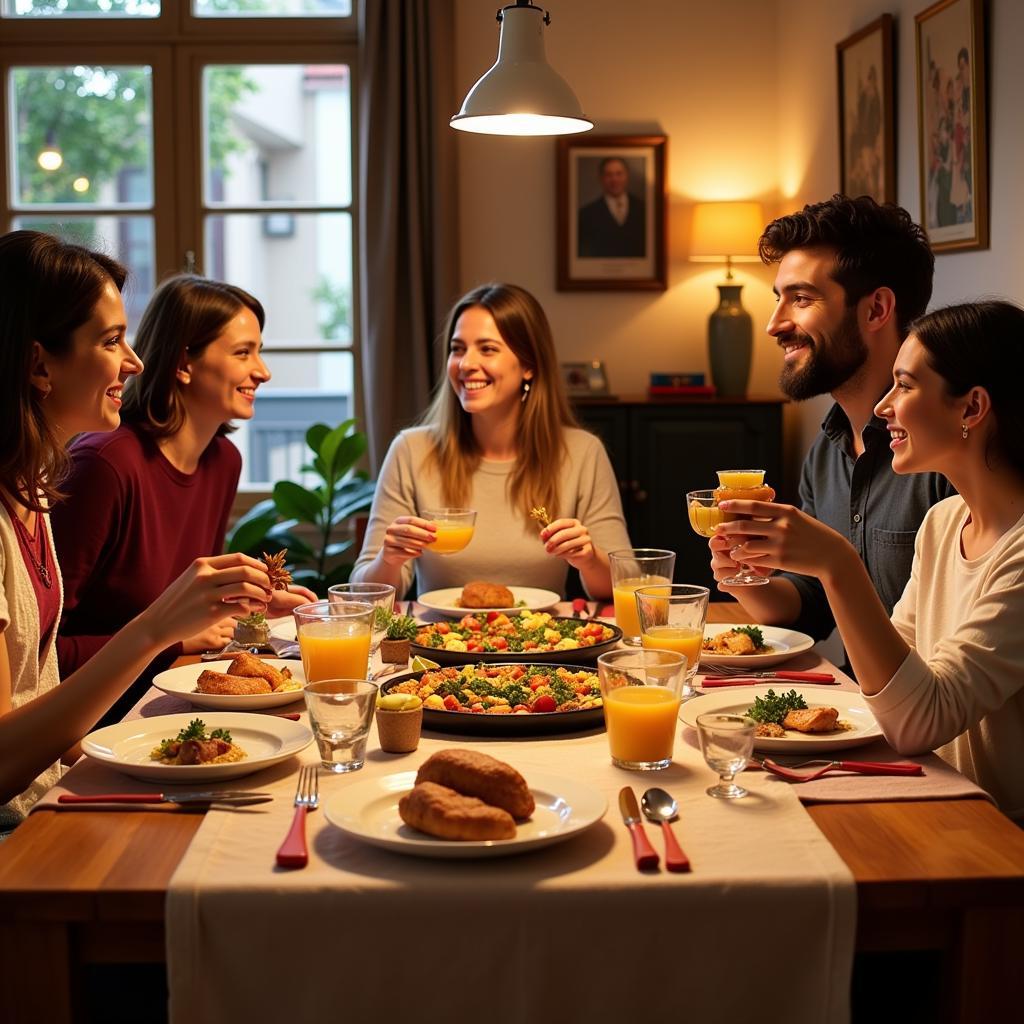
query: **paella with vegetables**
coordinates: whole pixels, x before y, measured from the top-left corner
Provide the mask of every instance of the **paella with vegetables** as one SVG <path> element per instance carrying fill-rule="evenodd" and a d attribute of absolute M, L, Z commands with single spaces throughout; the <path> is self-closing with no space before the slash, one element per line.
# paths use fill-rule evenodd
<path fill-rule="evenodd" d="M 468 614 L 458 621 L 423 624 L 415 639 L 415 644 L 421 647 L 446 652 L 476 654 L 525 654 L 530 656 L 559 651 L 572 651 L 598 646 L 618 639 L 618 629 L 602 623 L 570 618 L 555 617 L 546 612 L 525 611 L 511 615 L 498 612 Z"/>

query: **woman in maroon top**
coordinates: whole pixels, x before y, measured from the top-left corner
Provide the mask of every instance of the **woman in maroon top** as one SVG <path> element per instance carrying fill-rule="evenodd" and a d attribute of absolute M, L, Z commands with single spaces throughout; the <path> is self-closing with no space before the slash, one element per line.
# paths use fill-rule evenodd
<path fill-rule="evenodd" d="M 59 487 L 67 459 L 63 445 L 77 433 L 117 428 L 123 385 L 143 367 L 125 340 L 125 316 L 120 291 L 127 273 L 116 261 L 41 233 L 20 230 L 0 237 L 0 278 L 5 288 L 0 310 L 0 714 L 0 827 L 18 818 L 58 776 L 57 759 L 74 745 L 156 654 L 170 644 L 204 630 L 223 618 L 227 606 L 240 615 L 265 608 L 271 587 L 264 565 L 238 553 L 194 560 L 170 586 L 119 631 L 91 661 L 59 683 L 52 624 L 59 618 L 61 579 L 49 533 L 49 506 L 61 497 Z"/>
<path fill-rule="evenodd" d="M 146 370 L 125 387 L 122 426 L 110 433 L 85 434 L 71 448 L 72 469 L 63 487 L 67 497 L 53 512 L 53 529 L 64 578 L 65 596 L 57 643 L 61 673 L 72 672 L 100 650 L 117 630 L 142 610 L 195 558 L 220 552 L 241 469 L 241 454 L 227 438 L 231 420 L 252 418 L 257 389 L 271 377 L 261 355 L 264 309 L 257 299 L 239 287 L 193 275 L 177 275 L 159 285 L 144 313 L 135 338 L 135 353 L 145 362 Z M 221 648 L 231 637 L 235 620 L 229 616 L 162 653 L 103 719 L 116 722 L 146 690 L 153 675 L 179 655 Z M 267 614 L 282 615 L 316 596 L 304 588 L 292 587 L 290 592 L 276 592 Z"/>

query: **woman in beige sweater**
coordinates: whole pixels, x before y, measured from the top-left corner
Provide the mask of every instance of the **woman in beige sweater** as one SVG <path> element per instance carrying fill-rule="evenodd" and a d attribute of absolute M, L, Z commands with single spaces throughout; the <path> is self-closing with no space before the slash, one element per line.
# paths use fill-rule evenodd
<path fill-rule="evenodd" d="M 615 477 L 601 441 L 577 427 L 565 395 L 548 320 L 534 297 L 515 285 L 487 284 L 470 291 L 450 310 L 444 335 L 448 352 L 447 369 L 421 427 L 402 432 L 391 445 L 381 472 L 365 542 L 351 578 L 392 584 L 403 594 L 417 573 L 420 592 L 482 579 L 498 583 L 542 587 L 564 593 L 568 565 L 577 569 L 590 596 L 600 599 L 612 594 L 607 551 L 630 546 Z M 474 536 L 465 551 L 439 556 L 428 548 L 435 538 L 434 525 L 420 513 L 436 507 L 472 507 L 477 513 Z M 546 507 L 552 521 L 543 529 L 530 517 L 531 507 Z"/>
<path fill-rule="evenodd" d="M 59 761 L 159 651 L 212 625 L 224 616 L 226 606 L 240 614 L 263 609 L 271 588 L 264 565 L 241 554 L 197 559 L 154 603 L 134 618 L 89 661 L 59 684 L 54 641 L 62 603 L 61 581 L 48 521 L 50 505 L 60 498 L 59 485 L 67 460 L 63 446 L 76 434 L 117 428 L 123 383 L 143 366 L 126 341 L 126 320 L 120 291 L 127 273 L 116 261 L 41 233 L 20 230 L 0 237 L 0 275 L 6 294 L 0 309 L 0 749 L 0 829 L 13 823 L 59 776 Z"/>

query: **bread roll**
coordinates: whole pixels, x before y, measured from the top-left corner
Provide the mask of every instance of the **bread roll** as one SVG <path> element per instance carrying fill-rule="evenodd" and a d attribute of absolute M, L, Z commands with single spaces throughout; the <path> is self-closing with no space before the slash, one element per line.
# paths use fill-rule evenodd
<path fill-rule="evenodd" d="M 465 585 L 462 591 L 460 602 L 461 607 L 469 609 L 478 608 L 510 608 L 515 606 L 515 598 L 511 591 L 503 585 L 480 581 L 473 581 Z"/>
<path fill-rule="evenodd" d="M 399 802 L 399 814 L 406 824 L 424 833 L 448 840 L 469 841 L 510 839 L 516 836 L 516 824 L 508 813 L 472 797 L 462 795 L 447 787 L 430 782 L 423 782 L 402 796 Z"/>
<path fill-rule="evenodd" d="M 517 819 L 527 819 L 535 810 L 535 801 L 523 777 L 511 766 L 485 754 L 465 749 L 450 749 L 436 752 L 421 765 L 415 783 L 432 782 L 452 789 L 461 794 L 475 797 L 495 807 L 501 808 Z"/>

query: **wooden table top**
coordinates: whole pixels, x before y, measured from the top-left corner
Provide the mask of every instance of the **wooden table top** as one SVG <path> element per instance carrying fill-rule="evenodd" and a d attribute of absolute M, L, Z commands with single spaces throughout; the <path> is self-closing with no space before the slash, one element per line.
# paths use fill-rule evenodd
<path fill-rule="evenodd" d="M 812 805 L 806 809 L 849 866 L 856 880 L 861 910 L 896 911 L 900 909 L 1024 905 L 1024 832 L 984 799 L 966 800 L 824 804 Z M 167 884 L 202 820 L 201 812 L 75 812 L 40 811 L 28 818 L 0 848 L 0 917 L 8 920 L 121 921 L 161 921 Z M 729 621 L 735 615 L 732 604 L 714 605 L 710 621 Z"/>

